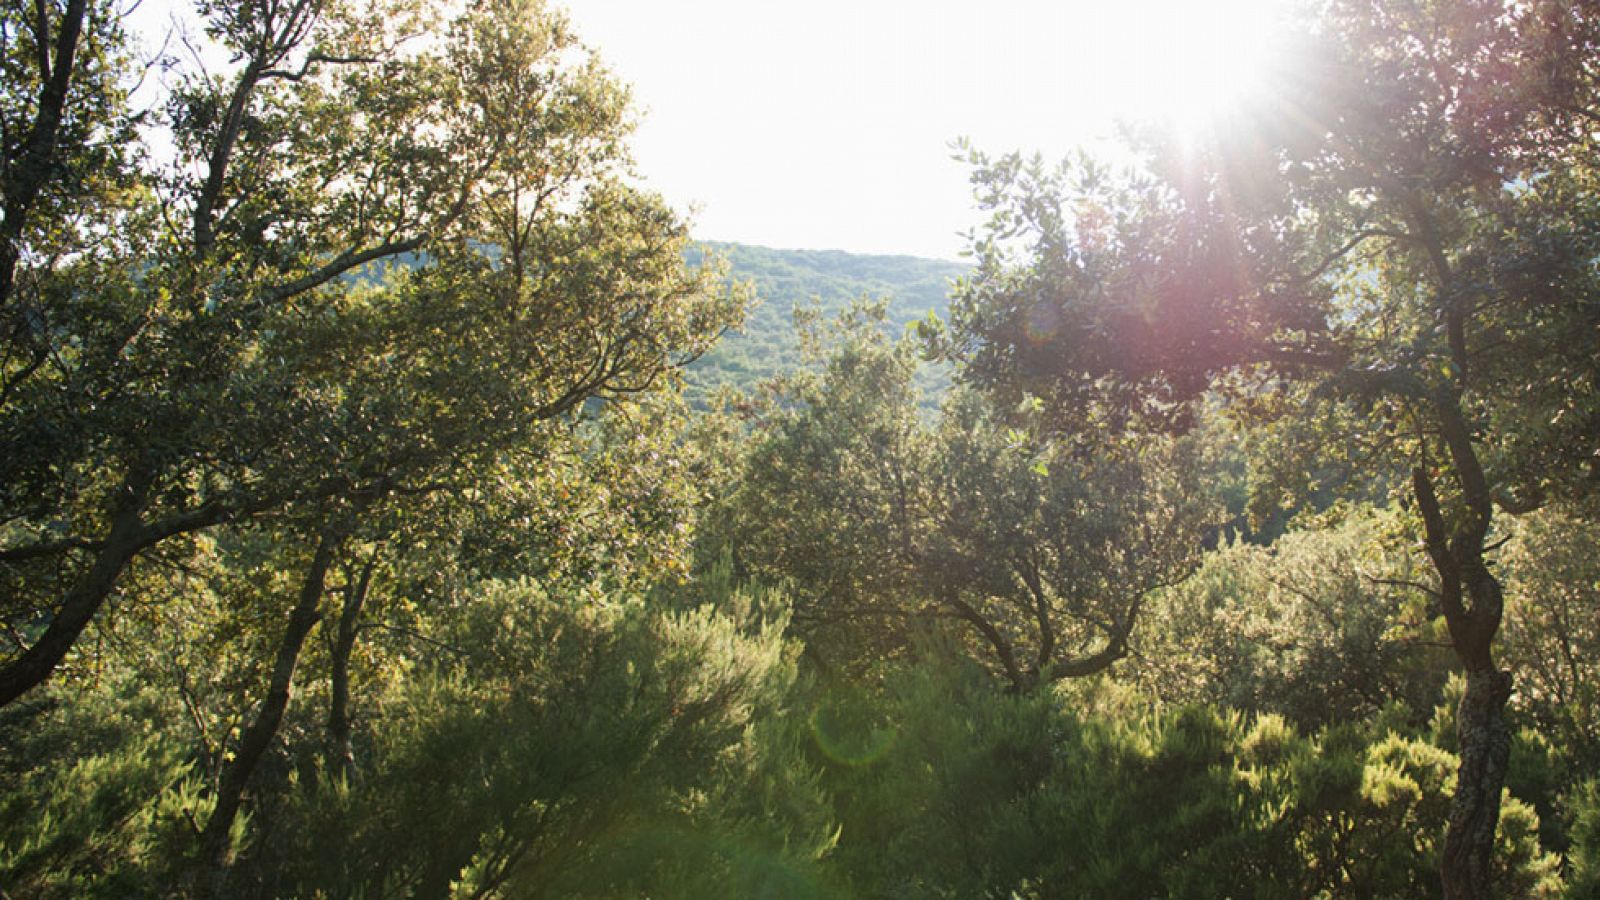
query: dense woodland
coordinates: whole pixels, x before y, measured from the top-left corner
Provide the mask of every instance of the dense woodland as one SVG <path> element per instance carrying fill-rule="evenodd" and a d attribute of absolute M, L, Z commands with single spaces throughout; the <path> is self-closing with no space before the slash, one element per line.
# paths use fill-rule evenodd
<path fill-rule="evenodd" d="M 805 345 L 807 326 L 845 314 L 854 302 L 866 298 L 884 301 L 883 326 L 893 336 L 930 315 L 947 316 L 950 286 L 967 270 L 963 264 L 902 256 L 867 256 L 834 251 L 785 250 L 721 242 L 690 247 L 687 258 L 694 267 L 709 257 L 728 265 L 728 275 L 751 290 L 751 301 L 738 327 L 724 334 L 712 349 L 685 368 L 685 397 L 696 409 L 705 409 L 718 388 L 727 387 L 747 392 L 758 384 L 820 362 L 820 356 Z M 948 364 L 931 363 L 918 369 L 916 382 L 926 407 L 933 413 L 950 383 Z"/>
<path fill-rule="evenodd" d="M 84 897 L 1597 897 L 1600 889 L 1600 10 L 1586 0 L 1318 0 L 1270 102 L 1238 109 L 1199 140 L 1137 130 L 1119 164 L 968 152 L 979 226 L 964 265 L 692 245 L 686 221 L 638 185 L 627 155 L 628 91 L 540 0 L 204 0 L 202 46 L 148 62 L 132 44 L 114 0 L 5 0 L 0 33 L 0 897 Z"/>

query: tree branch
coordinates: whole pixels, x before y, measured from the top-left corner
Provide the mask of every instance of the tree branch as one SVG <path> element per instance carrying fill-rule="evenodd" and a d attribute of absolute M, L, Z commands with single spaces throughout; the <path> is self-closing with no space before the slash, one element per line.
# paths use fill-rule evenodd
<path fill-rule="evenodd" d="M 281 69 L 268 69 L 259 73 L 258 80 L 278 79 L 296 82 L 301 81 L 309 72 L 312 67 L 321 63 L 342 64 L 375 64 L 383 61 L 380 57 L 357 55 L 346 56 L 320 52 L 313 52 L 307 56 L 298 70 L 292 71 Z"/>
<path fill-rule="evenodd" d="M 41 557 L 58 555 L 75 550 L 97 551 L 103 548 L 105 542 L 73 537 L 0 550 L 0 562 L 18 562 Z"/>
<path fill-rule="evenodd" d="M 370 262 L 414 251 L 422 246 L 430 237 L 426 234 L 421 234 L 406 240 L 386 242 L 360 251 L 347 250 L 328 263 L 304 276 L 267 291 L 259 301 L 264 305 L 273 305 L 320 286 Z"/>

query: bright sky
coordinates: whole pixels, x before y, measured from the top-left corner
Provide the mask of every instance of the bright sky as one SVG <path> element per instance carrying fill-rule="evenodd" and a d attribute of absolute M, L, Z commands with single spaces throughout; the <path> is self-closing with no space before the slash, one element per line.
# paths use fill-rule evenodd
<path fill-rule="evenodd" d="M 950 141 L 965 135 L 980 149 L 996 153 L 1019 149 L 1059 158 L 1082 144 L 1108 141 L 1118 116 L 1192 121 L 1209 107 L 1251 87 L 1272 31 L 1272 0 L 812 0 L 566 0 L 576 31 L 632 86 L 644 117 L 633 148 L 647 182 L 680 209 L 693 208 L 697 237 L 776 246 L 955 258 L 965 243 L 959 235 L 979 221 L 970 199 L 966 165 L 951 159 Z"/>
<path fill-rule="evenodd" d="M 642 120 L 633 144 L 640 174 L 676 208 L 692 213 L 696 237 L 784 247 L 957 258 L 979 216 L 970 200 L 967 165 L 952 159 L 951 141 L 963 136 L 990 154 L 1018 150 L 1060 159 L 1080 145 L 1110 145 L 1118 118 L 1163 119 L 1190 127 L 1230 99 L 1260 87 L 1278 16 L 1288 0 L 730 0 L 549 0 L 566 6 L 578 33 L 632 88 Z M 181 0 L 140 0 L 135 25 L 152 41 L 190 4 Z"/>

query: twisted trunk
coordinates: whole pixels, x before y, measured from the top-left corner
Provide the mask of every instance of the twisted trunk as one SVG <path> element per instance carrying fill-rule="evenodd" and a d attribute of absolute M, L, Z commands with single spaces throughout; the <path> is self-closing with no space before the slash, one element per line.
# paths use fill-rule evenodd
<path fill-rule="evenodd" d="M 1492 897 L 1494 843 L 1510 750 L 1510 733 L 1504 716 L 1512 685 L 1511 673 L 1500 670 L 1493 660 L 1492 645 L 1503 615 L 1503 588 L 1485 563 L 1485 541 L 1491 509 L 1475 454 L 1461 448 L 1462 441 L 1451 446 L 1458 469 L 1465 468 L 1463 480 L 1469 515 L 1453 528 L 1446 521 L 1428 474 L 1420 467 L 1413 471 L 1413 490 L 1423 522 L 1426 549 L 1440 577 L 1440 597 L 1453 648 L 1464 669 L 1468 686 L 1456 713 L 1460 761 L 1442 856 L 1441 876 L 1445 900 L 1487 900 Z M 1454 423 L 1446 421 L 1447 442 Z"/>

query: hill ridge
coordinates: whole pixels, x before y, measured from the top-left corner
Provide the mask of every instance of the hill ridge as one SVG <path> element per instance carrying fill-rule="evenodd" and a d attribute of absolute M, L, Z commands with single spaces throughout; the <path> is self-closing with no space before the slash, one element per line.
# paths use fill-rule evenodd
<path fill-rule="evenodd" d="M 796 305 L 815 305 L 825 317 L 837 315 L 862 296 L 888 299 L 888 324 L 897 331 L 931 311 L 942 315 L 948 310 L 948 295 L 953 280 L 969 271 L 966 264 L 900 254 L 863 254 L 842 250 L 786 249 L 723 241 L 701 241 L 688 260 L 696 265 L 707 251 L 728 259 L 732 278 L 753 284 L 757 300 L 740 329 L 730 332 L 710 351 L 687 370 L 691 398 L 700 398 L 724 385 L 746 389 L 765 379 L 799 368 L 803 363 L 791 313 Z"/>

